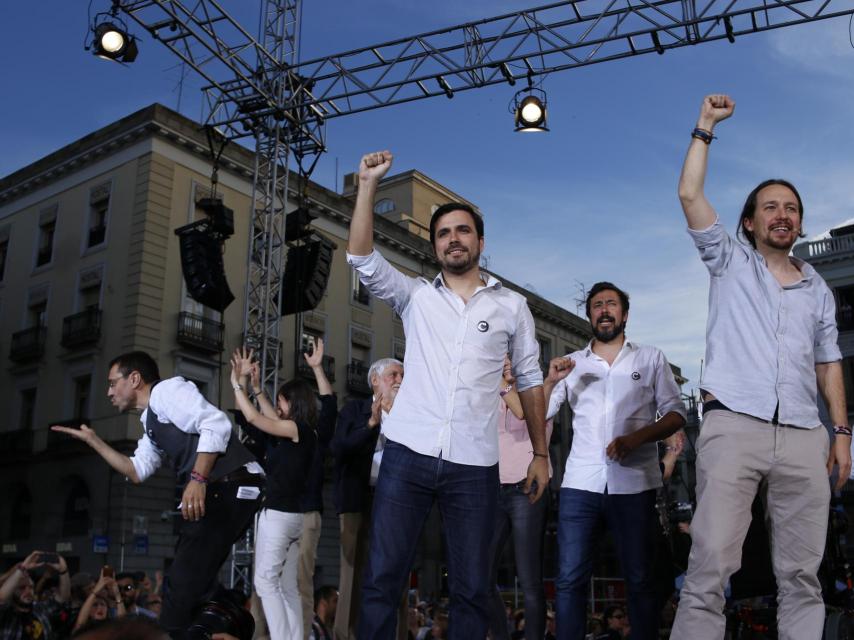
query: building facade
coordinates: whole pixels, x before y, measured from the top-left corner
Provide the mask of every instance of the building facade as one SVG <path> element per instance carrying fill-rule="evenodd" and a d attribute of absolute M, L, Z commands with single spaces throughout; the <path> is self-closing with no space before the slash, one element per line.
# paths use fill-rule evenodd
<path fill-rule="evenodd" d="M 115 448 L 130 454 L 142 430 L 137 415 L 118 415 L 106 398 L 108 363 L 115 355 L 140 348 L 156 357 L 163 377 L 180 375 L 194 382 L 210 401 L 226 410 L 233 408 L 227 355 L 242 342 L 253 154 L 237 144 L 228 145 L 222 155 L 217 193 L 234 213 L 234 235 L 224 243 L 223 268 L 236 300 L 220 314 L 195 302 L 187 295 L 175 229 L 204 217 L 198 201 L 210 195 L 211 162 L 206 139 L 198 124 L 160 105 L 152 105 L 101 129 L 0 180 L 0 358 L 0 412 L 7 417 L 0 426 L 0 489 L 7 498 L 0 505 L 0 563 L 6 567 L 34 549 L 56 550 L 67 557 L 71 569 L 97 573 L 103 563 L 126 569 L 152 571 L 169 566 L 174 539 L 174 512 L 180 493 L 170 472 L 162 470 L 142 485 L 131 485 L 83 445 L 49 430 L 49 424 L 86 422 Z M 380 357 L 403 357 L 405 342 L 402 324 L 389 307 L 370 298 L 345 262 L 345 246 L 354 197 L 351 177 L 342 195 L 310 182 L 305 191 L 315 231 L 335 245 L 326 292 L 315 310 L 282 318 L 280 379 L 312 375 L 301 363 L 300 348 L 309 336 L 322 336 L 326 343 L 326 369 L 340 402 L 370 393 L 366 375 L 369 364 Z M 376 243 L 388 259 L 406 273 L 431 277 L 438 271 L 426 231 L 430 215 L 437 205 L 466 199 L 414 170 L 385 179 L 376 203 Z M 591 338 L 587 321 L 503 279 L 504 284 L 524 294 L 533 312 L 544 369 L 551 357 L 581 348 Z M 330 490 L 327 495 L 316 582 L 338 583 L 338 525 Z M 425 592 L 438 592 L 442 583 L 441 538 L 432 520 L 415 564 Z M 570 422 L 567 413 L 561 415 L 551 445 L 558 483 L 569 446 Z"/>

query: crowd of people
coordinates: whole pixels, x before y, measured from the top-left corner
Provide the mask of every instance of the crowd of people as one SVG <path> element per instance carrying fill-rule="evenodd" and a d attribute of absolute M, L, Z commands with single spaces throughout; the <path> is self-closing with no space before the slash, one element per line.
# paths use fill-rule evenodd
<path fill-rule="evenodd" d="M 316 389 L 300 379 L 286 382 L 268 399 L 252 351 L 237 348 L 231 359 L 234 402 L 256 434 L 253 450 L 236 437 L 229 419 L 182 377 L 161 379 L 155 360 L 144 352 L 123 353 L 110 363 L 108 396 L 119 410 L 138 410 L 144 433 L 131 457 L 114 450 L 87 426 L 52 428 L 84 442 L 133 482 L 143 482 L 165 461 L 173 467 L 182 488 L 181 526 L 173 563 L 161 583 L 146 587 L 133 575 L 102 573 L 73 605 L 68 570 L 62 558 L 36 553 L 8 572 L 0 589 L 1 638 L 45 638 L 58 610 L 66 611 L 64 631 L 80 630 L 103 616 L 147 616 L 160 606 L 159 624 L 174 638 L 185 638 L 199 608 L 222 594 L 215 578 L 233 542 L 257 515 L 254 580 L 267 630 L 274 640 L 328 640 L 515 639 L 660 638 L 662 602 L 656 584 L 656 498 L 681 446 L 686 414 L 671 368 L 660 350 L 627 337 L 630 295 L 612 282 L 597 282 L 587 293 L 585 311 L 594 337 L 585 348 L 553 359 L 542 372 L 534 324 L 526 299 L 480 268 L 485 222 L 476 210 L 463 202 L 441 205 L 432 215 L 428 232 L 440 270 L 434 279 L 407 276 L 390 264 L 374 246 L 373 207 L 377 186 L 393 164 L 391 152 L 379 151 L 362 157 L 346 258 L 371 295 L 393 307 L 406 331 L 406 358 L 374 361 L 367 375 L 373 395 L 338 406 L 322 368 L 323 341 L 311 345 L 303 357 L 315 375 Z M 721 640 L 724 634 L 724 588 L 738 567 L 755 497 L 761 493 L 766 503 L 777 592 L 780 639 L 819 639 L 824 612 L 817 572 L 825 544 L 831 472 L 838 469 L 837 489 L 849 477 L 851 430 L 848 426 L 832 293 L 811 267 L 789 255 L 802 230 L 803 202 L 791 182 L 766 180 L 749 193 L 734 239 L 724 230 L 703 192 L 707 160 L 716 125 L 732 115 L 735 104 L 727 95 L 705 97 L 680 178 L 679 196 L 692 238 L 711 277 L 706 367 L 700 383 L 705 417 L 697 446 L 697 508 L 690 530 L 692 544 L 671 639 Z M 559 489 L 556 601 L 547 603 L 543 587 L 543 539 L 552 466 L 548 448 L 552 418 L 565 402 L 573 413 L 573 442 Z M 446 549 L 448 599 L 432 605 L 412 603 L 407 581 L 424 523 L 435 505 L 440 512 Z M 341 531 L 340 583 L 314 591 L 313 577 L 322 505 L 323 459 L 335 458 L 335 503 Z M 590 618 L 588 597 L 597 543 L 607 528 L 613 536 L 625 584 L 625 606 L 607 609 L 602 619 Z M 496 566 L 511 538 L 524 605 L 509 615 L 498 590 Z M 36 601 L 30 572 L 41 568 L 57 585 Z M 815 398 L 822 394 L 834 425 L 832 443 L 820 421 Z"/>

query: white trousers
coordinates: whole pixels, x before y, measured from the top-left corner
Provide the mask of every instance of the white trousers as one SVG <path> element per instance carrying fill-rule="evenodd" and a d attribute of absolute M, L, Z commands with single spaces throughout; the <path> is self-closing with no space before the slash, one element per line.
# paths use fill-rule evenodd
<path fill-rule="evenodd" d="M 261 600 L 272 640 L 303 640 L 303 619 L 300 596 L 298 588 L 299 542 L 303 527 L 303 514 L 285 512 L 264 508 L 259 515 L 255 547 L 255 566 L 254 585 Z"/>

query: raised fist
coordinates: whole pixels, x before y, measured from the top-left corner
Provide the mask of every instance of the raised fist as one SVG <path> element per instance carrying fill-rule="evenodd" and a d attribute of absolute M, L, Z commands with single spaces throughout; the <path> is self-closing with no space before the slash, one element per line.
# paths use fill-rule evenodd
<path fill-rule="evenodd" d="M 713 94 L 705 97 L 702 104 L 698 126 L 709 129 L 716 124 L 732 115 L 735 107 L 735 103 L 729 96 L 721 94 Z"/>
<path fill-rule="evenodd" d="M 368 181 L 377 182 L 383 178 L 388 171 L 392 164 L 393 157 L 390 151 L 385 150 L 366 154 L 362 157 L 359 168 L 359 179 L 363 181 Z"/>

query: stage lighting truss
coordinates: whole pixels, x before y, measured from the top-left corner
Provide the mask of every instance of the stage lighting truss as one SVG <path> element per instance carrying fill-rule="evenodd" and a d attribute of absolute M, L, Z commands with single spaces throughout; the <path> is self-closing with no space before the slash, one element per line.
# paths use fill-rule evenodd
<path fill-rule="evenodd" d="M 515 132 L 538 132 L 549 131 L 547 124 L 547 98 L 544 90 L 529 85 L 527 88 L 516 93 L 513 100 L 513 109 L 515 120 Z"/>
<path fill-rule="evenodd" d="M 93 41 L 87 48 L 97 56 L 107 60 L 112 60 L 123 63 L 132 63 L 138 55 L 138 48 L 135 37 L 130 34 L 126 24 L 116 15 L 112 13 L 97 13 L 91 27 Z"/>

